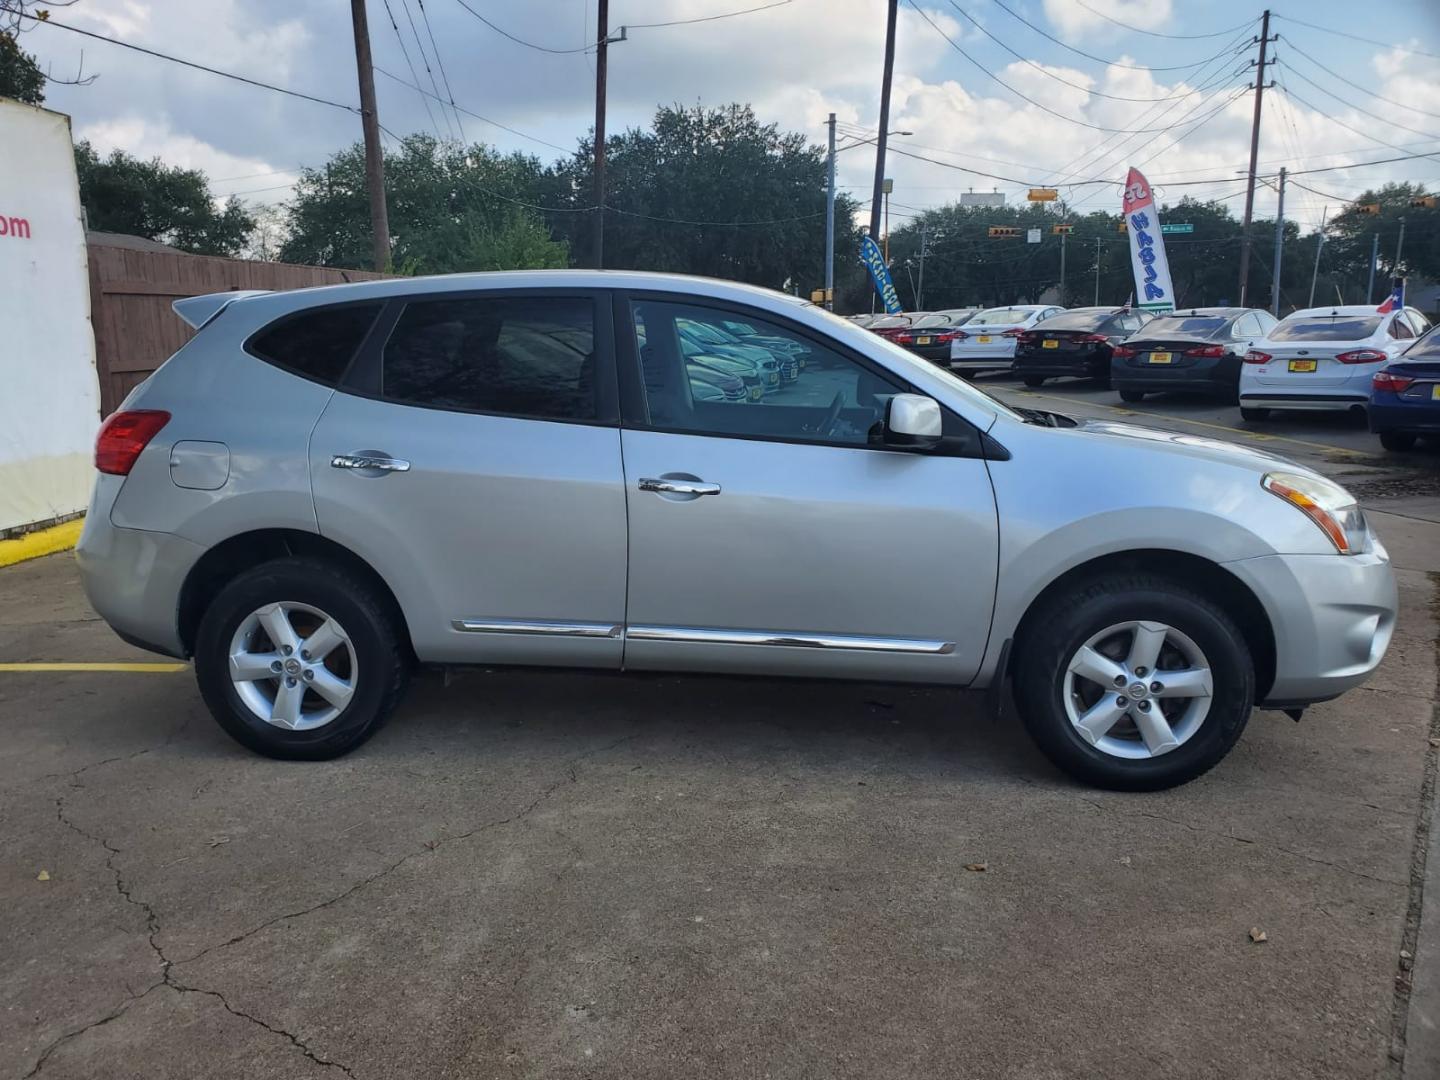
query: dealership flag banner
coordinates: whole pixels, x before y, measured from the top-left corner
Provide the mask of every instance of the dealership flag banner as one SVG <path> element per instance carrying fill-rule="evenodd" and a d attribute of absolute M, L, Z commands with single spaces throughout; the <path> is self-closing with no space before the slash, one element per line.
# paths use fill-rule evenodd
<path fill-rule="evenodd" d="M 880 247 L 872 237 L 866 235 L 861 238 L 859 253 L 861 260 L 865 265 L 883 302 L 887 314 L 897 314 L 903 311 L 888 271 Z"/>
<path fill-rule="evenodd" d="M 1171 311 L 1175 308 L 1173 287 L 1157 210 L 1148 180 L 1136 169 L 1130 168 L 1124 192 L 1123 207 L 1130 243 L 1138 308 L 1156 313 Z"/>

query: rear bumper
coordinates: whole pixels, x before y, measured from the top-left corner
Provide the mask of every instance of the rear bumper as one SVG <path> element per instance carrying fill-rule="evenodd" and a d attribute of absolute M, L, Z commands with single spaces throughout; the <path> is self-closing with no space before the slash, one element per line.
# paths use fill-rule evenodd
<path fill-rule="evenodd" d="M 1398 402 L 1392 394 L 1389 401 L 1384 401 L 1377 395 L 1370 402 L 1367 408 L 1367 416 L 1370 430 L 1375 433 L 1395 432 L 1417 434 L 1440 434 L 1440 402 L 1433 403 L 1422 401 L 1411 404 Z"/>
<path fill-rule="evenodd" d="M 921 346 L 916 345 L 906 346 L 908 350 L 921 357 L 942 366 L 948 366 L 951 352 L 950 343 L 944 343 Z"/>
<path fill-rule="evenodd" d="M 110 510 L 122 482 L 120 477 L 100 476 L 76 551 L 84 590 L 95 611 L 127 642 L 165 655 L 183 657 L 185 652 L 179 631 L 179 599 L 185 579 L 204 551 L 200 546 L 172 534 L 116 527 L 110 522 Z"/>
<path fill-rule="evenodd" d="M 1031 375 L 1089 377 L 1100 377 L 1109 373 L 1110 363 L 1109 358 L 1083 357 L 1070 358 L 1017 353 L 1013 367 L 1016 374 Z"/>
<path fill-rule="evenodd" d="M 1117 389 L 1140 390 L 1156 392 L 1171 391 L 1185 391 L 1234 395 L 1237 389 L 1239 375 L 1238 364 L 1225 358 L 1203 358 L 1181 366 L 1150 364 L 1133 364 L 1118 360 L 1113 362 L 1111 368 L 1112 385 Z"/>
<path fill-rule="evenodd" d="M 1397 590 L 1386 551 L 1376 538 L 1372 551 L 1359 555 L 1270 555 L 1223 564 L 1255 593 L 1270 617 L 1276 645 L 1276 675 L 1262 706 L 1297 706 L 1331 699 L 1363 683 L 1382 661 L 1393 633 L 1397 609 Z"/>
<path fill-rule="evenodd" d="M 1333 394 L 1289 394 L 1274 391 L 1253 389 L 1240 394 L 1239 403 L 1242 407 L 1313 411 L 1344 411 L 1368 405 L 1368 396 L 1345 391 L 1338 391 Z"/>

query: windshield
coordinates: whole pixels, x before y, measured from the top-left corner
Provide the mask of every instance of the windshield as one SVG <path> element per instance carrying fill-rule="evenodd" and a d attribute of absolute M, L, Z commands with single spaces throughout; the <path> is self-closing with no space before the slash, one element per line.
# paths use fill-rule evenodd
<path fill-rule="evenodd" d="M 951 317 L 944 315 L 927 315 L 916 320 L 913 325 L 915 329 L 942 327 L 946 327 L 951 325 Z"/>
<path fill-rule="evenodd" d="M 1333 315 L 1294 317 L 1283 321 L 1269 333 L 1269 339 L 1275 341 L 1301 341 L 1324 340 L 1351 341 L 1367 339 L 1375 333 L 1383 320 L 1383 316 L 1359 316 Z"/>
<path fill-rule="evenodd" d="M 1033 314 L 1032 310 L 1020 308 L 999 308 L 981 312 L 972 318 L 967 325 L 1013 325 L 1023 323 Z"/>
<path fill-rule="evenodd" d="M 1224 327 L 1228 321 L 1225 317 L 1213 316 L 1163 316 L 1153 320 L 1144 327 L 1145 336 L 1175 334 L 1210 335 Z"/>
<path fill-rule="evenodd" d="M 1037 329 L 1047 330 L 1093 330 L 1101 325 L 1111 317 L 1111 312 L 1091 312 L 1087 313 L 1077 312 L 1061 314 L 1042 321 L 1037 325 Z"/>

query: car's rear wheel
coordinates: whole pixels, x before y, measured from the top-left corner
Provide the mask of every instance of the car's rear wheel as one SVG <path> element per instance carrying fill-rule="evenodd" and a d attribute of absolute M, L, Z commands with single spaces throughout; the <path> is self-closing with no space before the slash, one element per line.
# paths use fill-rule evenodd
<path fill-rule="evenodd" d="M 1145 392 L 1136 390 L 1122 390 L 1118 392 L 1122 401 L 1130 403 L 1140 403 L 1145 397 Z"/>
<path fill-rule="evenodd" d="M 377 731 L 399 700 L 408 676 L 407 658 L 386 605 L 369 582 L 336 565 L 315 559 L 290 558 L 271 561 L 242 573 L 220 590 L 203 615 L 196 640 L 195 666 L 202 697 L 221 726 L 240 743 L 261 754 L 282 759 L 319 760 L 336 757 L 354 749 Z"/>
<path fill-rule="evenodd" d="M 1226 755 L 1242 732 L 1253 706 L 1254 665 L 1242 632 L 1224 609 L 1178 582 L 1161 576 L 1136 573 L 1105 576 L 1056 598 L 1026 621 L 1029 627 L 1017 645 L 1013 690 L 1024 722 L 1041 750 L 1062 770 L 1095 786 L 1121 790 L 1156 790 L 1181 784 L 1206 772 Z"/>
<path fill-rule="evenodd" d="M 1241 407 L 1240 412 L 1243 420 L 1255 422 L 1267 420 L 1271 411 L 1267 408 Z"/>
<path fill-rule="evenodd" d="M 1041 376 L 1031 375 L 1025 375 L 1023 378 L 1023 383 L 1026 387 L 1033 388 L 1037 388 L 1043 385 L 1045 378 Z"/>
<path fill-rule="evenodd" d="M 1379 432 L 1379 439 L 1383 448 L 1389 451 L 1402 452 L 1408 451 L 1414 448 L 1417 438 L 1414 434 L 1394 431 Z"/>

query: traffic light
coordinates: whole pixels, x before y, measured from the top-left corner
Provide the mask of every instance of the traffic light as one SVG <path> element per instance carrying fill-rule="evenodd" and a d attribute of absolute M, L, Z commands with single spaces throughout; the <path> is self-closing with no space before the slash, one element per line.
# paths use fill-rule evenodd
<path fill-rule="evenodd" d="M 1058 224 L 1053 226 L 1051 231 L 1053 235 L 1062 235 L 1071 233 L 1073 230 L 1073 224 Z"/>
<path fill-rule="evenodd" d="M 1357 213 L 1368 215 L 1379 215 L 1381 210 L 1380 204 L 1370 203 L 1368 204 L 1357 204 L 1356 209 Z"/>
<path fill-rule="evenodd" d="M 1433 195 L 1412 198 L 1409 203 L 1410 207 L 1423 208 L 1429 208 L 1434 209 L 1437 205 L 1437 196 Z"/>
<path fill-rule="evenodd" d="M 1055 201 L 1059 198 L 1057 189 L 1047 188 L 1030 188 L 1027 199 L 1033 202 L 1040 202 Z"/>
<path fill-rule="evenodd" d="M 1126 221 L 1122 220 L 1117 224 L 1117 232 L 1123 234 L 1128 232 L 1128 225 Z"/>
<path fill-rule="evenodd" d="M 1017 237 L 1021 235 L 1021 229 L 1017 227 L 995 226 L 988 227 L 988 236 L 991 238 L 1000 238 Z"/>

